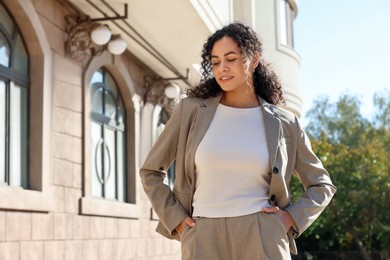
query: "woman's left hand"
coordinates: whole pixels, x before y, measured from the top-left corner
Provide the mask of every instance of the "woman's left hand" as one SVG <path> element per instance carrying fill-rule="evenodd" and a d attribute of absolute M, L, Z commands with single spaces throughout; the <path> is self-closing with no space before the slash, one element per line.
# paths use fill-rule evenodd
<path fill-rule="evenodd" d="M 269 207 L 261 209 L 266 213 L 271 213 L 277 216 L 283 224 L 286 232 L 293 226 L 295 225 L 295 223 L 293 219 L 289 213 L 287 211 L 283 210 L 276 206 L 272 206 L 274 207 Z"/>

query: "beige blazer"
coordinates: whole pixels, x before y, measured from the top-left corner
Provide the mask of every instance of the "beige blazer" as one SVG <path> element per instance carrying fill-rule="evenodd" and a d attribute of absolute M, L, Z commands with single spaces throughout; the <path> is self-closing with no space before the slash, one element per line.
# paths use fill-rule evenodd
<path fill-rule="evenodd" d="M 192 200 L 195 189 L 196 177 L 194 159 L 196 150 L 211 122 L 222 95 L 204 100 L 197 98 L 186 98 L 181 101 L 166 124 L 165 128 L 148 155 L 140 171 L 140 175 L 145 191 L 151 202 L 153 207 L 160 219 L 156 231 L 171 239 L 180 239 L 175 229 L 187 216 L 192 216 Z M 332 183 L 328 173 L 324 168 L 322 164 L 313 152 L 308 138 L 295 115 L 283 109 L 273 106 L 259 97 L 259 101 L 262 108 L 269 154 L 270 184 L 269 199 L 272 205 L 276 205 L 280 208 L 286 210 L 290 213 L 296 224 L 295 228 L 291 228 L 287 233 L 290 243 L 290 249 L 292 253 L 297 253 L 294 239 L 310 226 L 328 204 L 336 191 L 335 187 Z M 291 194 L 289 188 L 290 181 L 293 174 L 297 176 L 303 184 L 305 191 L 297 202 L 291 203 Z M 176 160 L 176 178 L 172 191 L 163 181 L 167 169 L 174 160 Z"/>

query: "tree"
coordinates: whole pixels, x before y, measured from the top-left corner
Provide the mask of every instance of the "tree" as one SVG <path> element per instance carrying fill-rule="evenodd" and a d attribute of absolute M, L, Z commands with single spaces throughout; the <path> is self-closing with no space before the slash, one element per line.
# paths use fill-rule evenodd
<path fill-rule="evenodd" d="M 376 110 L 374 116 L 375 122 L 377 127 L 389 130 L 390 128 L 390 91 L 385 91 L 377 93 L 374 96 L 374 104 L 376 108 Z"/>
<path fill-rule="evenodd" d="M 390 158 L 390 91 L 387 98 L 383 95 L 375 95 L 374 102 L 376 109 L 373 119 L 369 120 L 363 117 L 360 112 L 360 102 L 356 97 L 344 95 L 335 103 L 331 103 L 328 98 L 324 97 L 317 99 L 308 114 L 310 120 L 307 131 L 312 140 L 313 150 L 323 162 L 338 190 L 330 205 L 308 231 L 304 233 L 298 241 L 306 250 L 359 250 L 365 259 L 370 259 L 369 251 L 376 250 L 385 250 L 390 251 Z M 300 193 L 298 184 L 294 183 L 293 189 L 295 194 Z"/>

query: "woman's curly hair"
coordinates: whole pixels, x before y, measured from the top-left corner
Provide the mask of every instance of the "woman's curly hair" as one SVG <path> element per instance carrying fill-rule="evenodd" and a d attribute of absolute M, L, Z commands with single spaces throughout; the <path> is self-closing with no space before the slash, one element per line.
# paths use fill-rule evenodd
<path fill-rule="evenodd" d="M 212 73 L 211 52 L 215 42 L 226 36 L 232 38 L 237 44 L 245 58 L 251 58 L 256 52 L 262 53 L 262 44 L 257 36 L 255 31 L 250 27 L 238 22 L 234 22 L 211 34 L 203 46 L 202 53 L 201 72 L 202 76 L 199 84 L 192 88 L 188 89 L 187 94 L 191 97 L 207 98 L 216 96 L 223 91 L 216 81 Z M 264 60 L 260 59 L 258 66 L 254 69 L 253 77 L 255 93 L 271 104 L 276 105 L 284 102 L 284 100 L 280 82 L 275 73 L 270 69 L 268 64 Z"/>

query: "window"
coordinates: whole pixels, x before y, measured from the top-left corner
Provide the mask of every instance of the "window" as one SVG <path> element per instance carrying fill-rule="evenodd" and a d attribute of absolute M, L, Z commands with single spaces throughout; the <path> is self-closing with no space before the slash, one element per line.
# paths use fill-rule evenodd
<path fill-rule="evenodd" d="M 166 108 L 161 106 L 162 105 L 156 105 L 154 108 L 153 112 L 152 121 L 153 126 L 152 127 L 152 143 L 155 143 L 160 135 L 164 129 L 167 122 L 170 117 L 170 116 Z M 175 174 L 176 160 L 174 160 L 167 170 L 164 182 L 167 185 L 172 189 L 174 184 L 175 178 Z M 151 207 L 151 220 L 159 220 L 159 219 L 155 211 Z"/>
<path fill-rule="evenodd" d="M 280 43 L 285 46 L 294 47 L 293 36 L 293 28 L 294 12 L 291 7 L 288 1 L 289 0 L 279 0 L 279 11 L 280 37 Z"/>
<path fill-rule="evenodd" d="M 111 75 L 105 69 L 100 69 L 93 74 L 90 86 L 90 109 L 90 124 L 91 166 L 92 196 L 96 198 L 101 198 L 123 202 L 127 201 L 126 176 L 126 137 L 125 120 L 126 116 L 124 107 L 120 93 Z"/>
<path fill-rule="evenodd" d="M 50 188 L 50 177 L 51 145 L 50 140 L 51 126 L 52 70 L 52 52 L 46 34 L 39 17 L 31 1 L 15 0 L 0 0 L 0 191 L 1 195 L 0 204 L 0 209 L 16 210 L 40 212 L 49 212 L 52 206 L 50 202 L 52 195 Z"/>
<path fill-rule="evenodd" d="M 80 213 L 86 215 L 127 218 L 140 218 L 140 205 L 136 203 L 137 199 L 136 179 L 138 170 L 138 158 L 139 144 L 138 131 L 140 119 L 140 98 L 135 92 L 133 82 L 123 62 L 119 59 L 114 59 L 111 53 L 106 51 L 91 60 L 85 71 L 83 86 L 85 88 L 84 95 L 83 111 L 85 112 L 83 124 L 83 153 L 85 158 L 83 168 L 83 196 L 80 202 Z"/>
<path fill-rule="evenodd" d="M 157 117 L 158 118 L 157 122 L 157 126 L 155 130 L 156 132 L 154 136 L 154 141 L 152 142 L 155 142 L 157 138 L 162 132 L 170 116 L 164 107 L 162 109 L 160 106 L 156 106 L 156 109 L 161 110 L 158 114 Z M 164 183 L 170 187 L 172 190 L 175 179 L 175 169 L 176 161 L 174 161 L 170 166 L 167 171 L 166 174 L 166 178 L 164 179 Z"/>
<path fill-rule="evenodd" d="M 23 40 L 17 27 L 8 13 L 4 6 L 0 3 L 0 185 L 4 185 L 29 188 L 28 181 L 28 113 L 29 88 L 29 56 Z"/>

